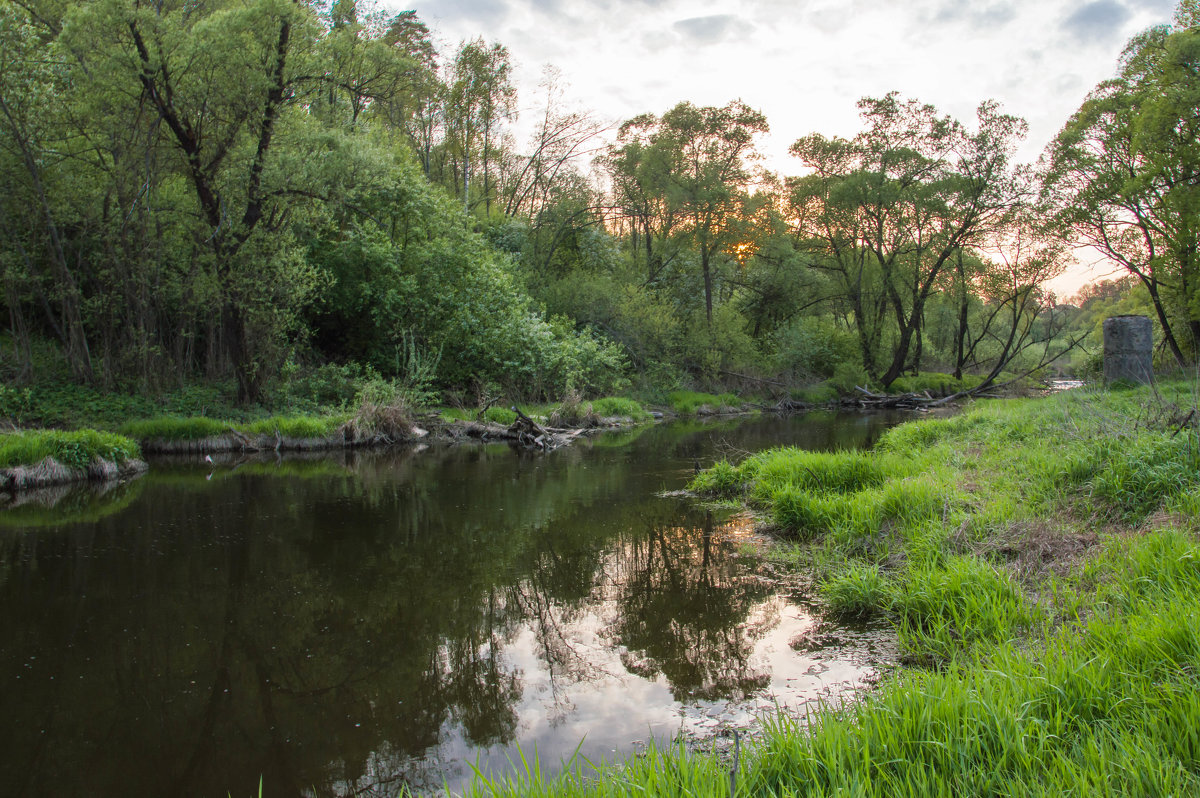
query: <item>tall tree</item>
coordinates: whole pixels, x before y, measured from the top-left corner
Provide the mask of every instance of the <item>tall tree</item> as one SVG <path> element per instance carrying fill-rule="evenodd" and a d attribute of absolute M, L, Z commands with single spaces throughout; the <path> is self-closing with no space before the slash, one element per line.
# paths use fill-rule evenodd
<path fill-rule="evenodd" d="M 1181 3 L 1175 19 L 1191 27 L 1155 27 L 1133 38 L 1124 50 L 1118 75 L 1096 87 L 1050 147 L 1047 192 L 1064 236 L 1078 246 L 1091 246 L 1135 276 L 1148 290 L 1167 348 L 1181 366 L 1200 353 L 1200 113 L 1200 20 L 1194 4 Z"/>
<path fill-rule="evenodd" d="M 978 107 L 976 129 L 972 131 L 928 105 L 901 100 L 894 93 L 880 99 L 867 98 L 859 102 L 866 128 L 852 140 L 832 139 L 816 134 L 797 140 L 791 151 L 815 172 L 795 182 L 794 207 L 804 209 L 801 239 L 817 246 L 813 255 L 826 259 L 849 293 L 868 292 L 862 299 L 851 297 L 860 331 L 865 367 L 886 386 L 914 365 L 926 303 L 959 251 L 1002 229 L 1027 192 L 1027 182 L 1010 163 L 1012 153 L 1027 127 L 1021 119 L 1001 113 L 993 101 Z M 880 335 L 880 313 L 885 304 L 895 323 L 895 343 L 883 373 L 873 372 L 872 351 Z"/>
<path fill-rule="evenodd" d="M 448 142 L 456 159 L 455 186 L 461 185 L 464 208 L 469 210 L 483 201 L 486 212 L 490 213 L 494 187 L 492 171 L 502 137 L 502 123 L 512 119 L 516 112 L 516 90 L 512 82 L 512 69 L 507 48 L 497 43 L 488 45 L 480 38 L 461 44 L 452 63 L 447 77 L 443 110 Z M 469 197 L 473 169 L 482 171 L 482 196 L 473 203 Z"/>
<path fill-rule="evenodd" d="M 711 323 L 713 315 L 716 259 L 723 254 L 732 258 L 736 245 L 746 237 L 745 223 L 754 216 L 751 203 L 752 162 L 759 157 L 754 147 L 755 137 L 769 130 L 765 116 L 737 99 L 720 108 L 681 103 L 660 117 L 646 115 L 624 122 L 606 160 L 616 188 L 616 198 L 623 211 L 641 226 L 648 255 L 652 252 L 651 238 L 682 237 L 698 256 L 703 281 L 706 319 Z"/>
<path fill-rule="evenodd" d="M 293 205 L 307 193 L 278 168 L 280 119 L 301 103 L 297 70 L 312 47 L 319 27 L 306 5 L 290 0 L 261 0 L 196 7 L 183 1 L 143 5 L 122 0 L 103 0 L 78 10 L 67 45 L 74 53 L 96 52 L 104 55 L 79 73 L 98 92 L 143 103 L 153 110 L 167 146 L 190 189 L 199 225 L 193 243 L 216 284 L 218 339 L 236 377 L 241 399 L 257 399 L 268 367 L 262 346 L 276 331 L 268 329 L 278 317 L 275 288 L 286 286 L 284 275 L 264 282 L 264 267 L 285 261 L 265 254 L 262 244 L 251 239 L 262 232 L 279 232 Z"/>
<path fill-rule="evenodd" d="M 63 89 L 63 76 L 47 52 L 46 26 L 37 26 L 25 11 L 14 6 L 0 7 L 0 165 L 7 185 L 0 206 L 0 216 L 3 220 L 3 242 L 10 255 L 4 267 L 5 293 L 8 301 L 11 325 L 19 347 L 28 353 L 27 324 L 20 304 L 23 290 L 33 291 L 44 311 L 44 320 L 60 340 L 73 375 L 87 383 L 93 379 L 93 366 L 85 327 L 82 289 L 61 219 L 62 206 L 54 182 L 53 167 L 66 158 L 70 147 L 65 145 L 60 99 Z M 29 371 L 26 357 L 24 371 Z"/>

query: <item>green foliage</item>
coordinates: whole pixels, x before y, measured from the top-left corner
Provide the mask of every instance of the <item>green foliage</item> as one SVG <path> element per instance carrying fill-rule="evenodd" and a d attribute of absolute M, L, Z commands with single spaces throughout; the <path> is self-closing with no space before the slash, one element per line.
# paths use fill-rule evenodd
<path fill-rule="evenodd" d="M 918 662 L 941 663 L 949 661 L 978 642 L 997 644 L 1020 637 L 1035 618 L 1019 587 L 992 565 L 972 557 L 953 557 L 942 566 L 921 568 L 910 574 L 898 592 L 896 600 L 900 618 L 900 641 L 906 656 Z"/>
<path fill-rule="evenodd" d="M 701 409 L 705 409 L 709 412 L 718 412 L 725 408 L 737 408 L 741 406 L 742 400 L 734 394 L 727 394 L 716 395 L 692 391 L 681 391 L 673 391 L 667 396 L 671 409 L 676 413 L 682 415 L 693 415 L 698 413 Z"/>
<path fill-rule="evenodd" d="M 160 416 L 152 418 L 128 422 L 120 427 L 121 434 L 140 441 L 162 440 L 167 441 L 194 441 L 226 434 L 230 425 L 217 419 L 206 417 L 186 417 Z"/>
<path fill-rule="evenodd" d="M 342 408 L 348 406 L 359 392 L 366 381 L 379 378 L 374 370 L 356 363 L 340 364 L 328 363 L 306 371 L 296 370 L 284 385 L 284 401 L 291 405 L 333 408 Z"/>
<path fill-rule="evenodd" d="M 830 616 L 837 618 L 864 619 L 890 611 L 894 598 L 895 590 L 887 576 L 875 565 L 852 565 L 826 580 L 821 586 L 821 593 Z"/>
<path fill-rule="evenodd" d="M 829 379 L 827 384 L 836 390 L 840 396 L 857 396 L 858 392 L 855 388 L 862 387 L 870 388 L 872 381 L 865 368 L 857 364 L 846 362 L 838 365 L 835 369 L 833 376 Z"/>
<path fill-rule="evenodd" d="M 775 332 L 770 340 L 778 372 L 792 375 L 801 379 L 829 379 L 844 364 L 854 363 L 858 358 L 858 344 L 854 334 L 830 318 L 799 316 Z"/>
<path fill-rule="evenodd" d="M 632 399 L 621 397 L 603 397 L 589 402 L 593 412 L 600 417 L 610 417 L 629 418 L 635 421 L 642 421 L 649 420 L 651 416 L 640 403 Z"/>
<path fill-rule="evenodd" d="M 22 424 L 32 409 L 33 405 L 32 394 L 29 388 L 21 388 L 0 384 L 0 419 L 6 420 L 10 423 L 16 425 Z"/>
<path fill-rule="evenodd" d="M 741 494 L 744 488 L 744 480 L 739 469 L 732 465 L 727 460 L 723 460 L 697 474 L 689 484 L 688 489 L 699 494 L 727 499 L 736 497 Z"/>
<path fill-rule="evenodd" d="M 92 430 L 82 430 L 70 432 L 50 430 L 41 430 L 0 434 L 0 467 L 4 468 L 23 465 L 35 465 L 50 456 L 66 467 L 74 469 L 85 469 L 93 460 L 98 458 L 118 464 L 140 457 L 140 450 L 136 442 L 120 435 Z"/>

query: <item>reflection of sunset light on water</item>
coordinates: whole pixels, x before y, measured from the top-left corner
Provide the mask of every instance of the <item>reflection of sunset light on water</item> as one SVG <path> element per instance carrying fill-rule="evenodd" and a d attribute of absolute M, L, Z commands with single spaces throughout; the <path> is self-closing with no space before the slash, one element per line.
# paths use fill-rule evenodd
<path fill-rule="evenodd" d="M 726 697 L 704 697 L 691 690 L 682 695 L 653 657 L 620 644 L 615 631 L 622 611 L 618 603 L 624 580 L 634 571 L 629 563 L 647 555 L 636 543 L 628 543 L 609 553 L 603 568 L 610 578 L 599 584 L 588 607 L 568 613 L 551 606 L 543 624 L 528 622 L 508 637 L 498 660 L 502 671 L 519 676 L 523 690 L 515 708 L 520 752 L 552 771 L 575 752 L 593 761 L 616 756 L 654 740 L 666 743 L 681 734 L 702 741 L 732 728 L 747 729 L 763 716 L 780 710 L 801 718 L 822 702 L 843 698 L 870 682 L 880 662 L 895 658 L 890 643 L 877 633 L 849 633 L 839 628 L 837 637 L 824 640 L 822 625 L 806 606 L 778 593 L 752 605 L 740 625 L 717 633 L 744 644 L 748 653 L 742 662 L 722 661 L 713 667 L 722 684 L 705 683 L 708 690 L 730 690 Z M 463 787 L 473 774 L 469 762 L 484 772 L 503 772 L 521 755 L 515 745 L 496 745 L 482 750 L 472 745 L 460 724 L 444 724 L 439 745 L 431 754 L 444 764 L 457 760 L 464 764 L 441 771 L 452 787 L 460 780 Z M 755 522 L 749 515 L 738 515 L 711 527 L 710 538 L 721 550 L 706 566 L 720 572 L 712 577 L 725 585 L 760 580 L 729 551 L 740 542 L 756 539 Z M 697 528 L 665 527 L 658 532 L 664 545 L 680 544 L 681 567 L 698 566 L 703 558 L 696 544 Z"/>
<path fill-rule="evenodd" d="M 743 541 L 753 539 L 758 539 L 757 526 L 754 517 L 746 513 L 738 513 L 714 529 L 714 538 L 718 540 Z"/>

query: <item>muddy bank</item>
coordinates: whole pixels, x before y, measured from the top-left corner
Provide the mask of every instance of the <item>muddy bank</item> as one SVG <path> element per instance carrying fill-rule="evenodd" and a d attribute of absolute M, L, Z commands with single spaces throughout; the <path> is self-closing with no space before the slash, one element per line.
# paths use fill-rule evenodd
<path fill-rule="evenodd" d="M 4 494 L 11 496 L 23 491 L 84 482 L 107 482 L 130 478 L 145 472 L 149 467 L 141 459 L 130 459 L 120 463 L 96 457 L 84 468 L 68 467 L 51 456 L 34 465 L 23 465 L 0 469 L 0 499 L 4 498 Z"/>
<path fill-rule="evenodd" d="M 248 435 L 232 430 L 223 434 L 190 440 L 148 439 L 139 441 L 142 451 L 149 454 L 203 454 L 233 452 L 309 452 L 391 445 L 414 442 L 428 434 L 424 429 L 414 428 L 408 434 L 392 436 L 388 435 L 360 435 L 341 430 L 327 436 L 302 438 L 279 435 Z"/>

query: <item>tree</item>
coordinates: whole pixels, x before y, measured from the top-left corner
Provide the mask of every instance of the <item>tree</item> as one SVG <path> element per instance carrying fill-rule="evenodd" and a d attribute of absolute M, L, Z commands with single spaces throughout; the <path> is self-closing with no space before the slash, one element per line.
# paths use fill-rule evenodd
<path fill-rule="evenodd" d="M 1133 38 L 1123 53 L 1118 76 L 1097 86 L 1053 142 L 1048 154 L 1047 200 L 1054 209 L 1061 234 L 1077 246 L 1089 246 L 1126 269 L 1147 288 L 1166 346 L 1182 367 L 1200 351 L 1200 204 L 1200 83 L 1200 37 L 1194 4 L 1182 3 L 1175 19 L 1194 25 L 1188 28 L 1155 27 Z"/>
<path fill-rule="evenodd" d="M 25 352 L 23 372 L 29 372 L 28 327 L 21 308 L 22 288 L 36 293 L 44 312 L 44 319 L 61 342 L 72 373 L 79 381 L 90 382 L 94 376 L 82 309 L 83 297 L 78 275 L 71 262 L 69 242 L 64 232 L 52 174 L 52 167 L 63 160 L 61 117 L 54 112 L 62 107 L 56 102 L 62 91 L 62 76 L 44 52 L 47 43 L 25 12 L 8 5 L 0 9 L 0 160 L 7 188 L 0 204 L 6 248 L 15 256 L 4 268 L 5 293 L 17 346 Z M 49 268 L 43 270 L 43 256 Z"/>
<path fill-rule="evenodd" d="M 216 336 L 237 380 L 239 397 L 246 402 L 258 399 L 270 361 L 266 348 L 281 331 L 277 323 L 288 316 L 291 307 L 280 307 L 280 291 L 305 291 L 305 279 L 290 271 L 300 265 L 278 241 L 268 246 L 261 239 L 262 233 L 280 234 L 287 219 L 311 191 L 278 166 L 281 121 L 302 103 L 298 67 L 312 48 L 319 27 L 306 6 L 289 0 L 255 0 L 247 3 L 211 4 L 198 8 L 188 3 L 164 3 L 146 7 L 118 0 L 107 0 L 79 8 L 66 47 L 93 59 L 78 74 L 94 91 L 148 108 L 155 118 L 146 122 L 160 130 L 175 167 L 190 188 L 198 225 L 194 230 L 197 264 L 210 271 L 216 291 Z M 111 111 L 132 113 L 119 103 Z"/>
<path fill-rule="evenodd" d="M 323 100 L 325 112 L 333 115 L 331 121 L 344 123 L 354 127 L 368 108 L 378 104 L 407 109 L 412 106 L 411 95 L 425 89 L 427 63 L 424 59 L 433 55 L 420 46 L 429 44 L 420 37 L 421 24 L 410 10 L 389 19 L 381 10 L 361 14 L 356 0 L 336 0 L 330 10 L 330 28 L 320 40 L 320 51 L 311 62 L 316 73 L 303 79 L 322 83 L 327 90 L 314 96 Z M 402 124 L 408 120 L 402 111 L 397 121 Z M 322 108 L 320 102 L 313 110 Z"/>
<path fill-rule="evenodd" d="M 858 103 L 867 127 L 852 140 L 832 139 L 816 134 L 798 140 L 791 149 L 814 173 L 793 182 L 792 207 L 799 222 L 798 239 L 826 270 L 836 273 L 853 308 L 866 369 L 886 386 L 918 362 L 925 305 L 961 248 L 977 244 L 1004 227 L 1028 190 L 1022 173 L 1010 165 L 1011 154 L 1027 127 L 1021 119 L 1001 113 L 993 101 L 979 105 L 975 132 L 913 100 L 901 101 L 894 92 L 881 99 L 866 98 Z M 885 312 L 894 320 L 895 338 L 889 362 L 880 374 L 876 355 L 882 337 Z"/>
<path fill-rule="evenodd" d="M 497 157 L 501 122 L 514 118 L 516 107 L 516 91 L 511 81 L 511 65 L 507 48 L 497 43 L 486 45 L 481 38 L 461 44 L 452 63 L 445 88 L 446 96 L 443 106 L 447 140 L 456 159 L 455 186 L 461 185 L 464 208 L 469 210 L 477 204 L 470 201 L 471 164 L 474 160 L 483 170 L 482 190 L 486 213 L 490 213 L 492 198 L 491 166 Z"/>
<path fill-rule="evenodd" d="M 653 260 L 653 238 L 662 243 L 673 237 L 692 248 L 698 257 L 703 280 L 706 318 L 710 325 L 713 318 L 716 258 L 722 254 L 730 256 L 746 234 L 745 223 L 754 215 L 750 205 L 751 162 L 758 158 L 754 145 L 755 136 L 768 131 L 765 115 L 736 100 L 720 108 L 680 103 L 661 117 L 645 115 L 624 122 L 604 162 L 613 178 L 616 203 L 624 215 L 634 221 L 644 239 L 651 280 L 662 267 L 662 258 Z"/>

